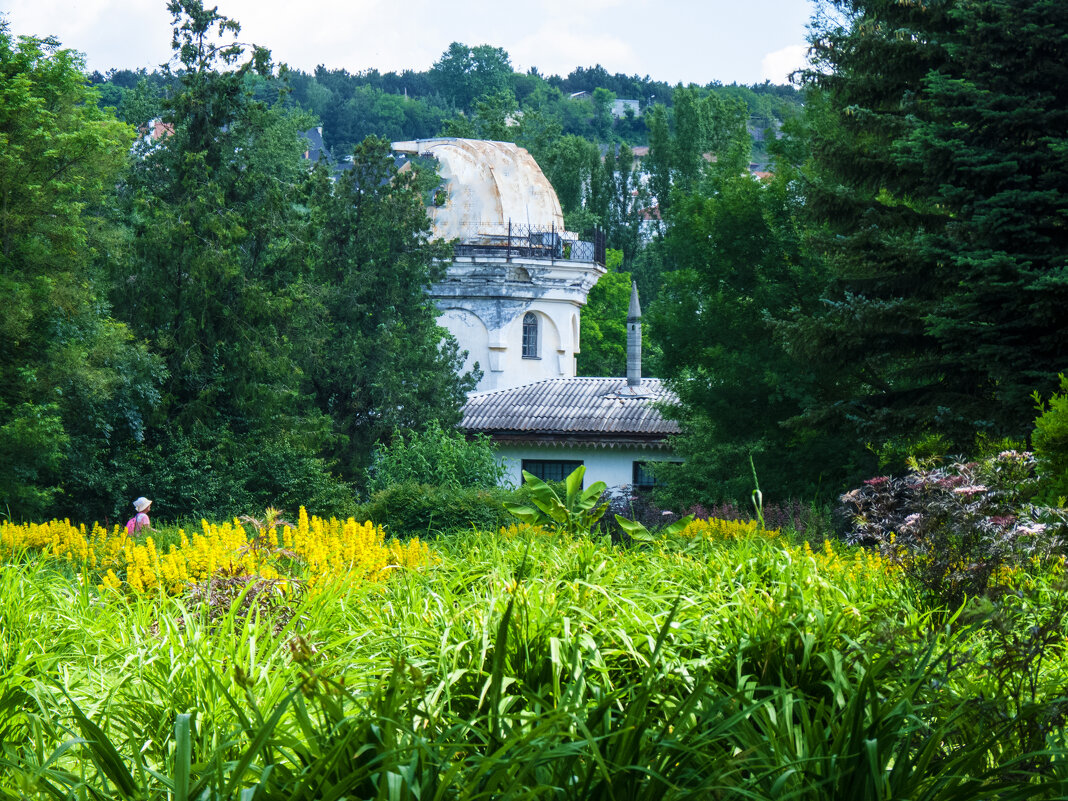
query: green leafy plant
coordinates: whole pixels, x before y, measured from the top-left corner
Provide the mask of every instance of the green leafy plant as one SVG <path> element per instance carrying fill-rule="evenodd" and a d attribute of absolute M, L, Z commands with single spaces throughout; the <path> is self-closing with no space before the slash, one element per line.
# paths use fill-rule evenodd
<path fill-rule="evenodd" d="M 631 540 L 649 542 L 654 540 L 654 535 L 640 522 L 628 519 L 620 515 L 615 515 L 615 520 L 631 539 Z M 658 533 L 663 537 L 669 537 L 679 533 L 694 519 L 694 515 L 690 514 L 659 530 Z"/>
<path fill-rule="evenodd" d="M 528 506 L 505 502 L 504 506 L 513 515 L 525 523 L 551 528 L 571 534 L 588 534 L 607 511 L 610 502 L 599 502 L 607 489 L 605 482 L 599 480 L 583 490 L 584 465 L 580 465 L 565 480 L 565 497 L 562 501 L 555 490 L 546 483 L 527 471 L 523 471 L 525 486 L 529 488 L 532 506 Z"/>
<path fill-rule="evenodd" d="M 1068 495 L 1068 376 L 1059 374 L 1061 393 L 1052 395 L 1047 405 L 1036 392 L 1033 396 L 1039 416 L 1036 420 L 1032 439 L 1042 493 L 1047 502 L 1063 505 Z"/>
<path fill-rule="evenodd" d="M 397 485 L 409 483 L 431 485 L 453 489 L 477 487 L 485 488 L 498 486 L 505 478 L 505 470 L 498 458 L 493 444 L 487 437 L 480 435 L 469 441 L 457 430 L 444 428 L 436 421 L 431 421 L 423 431 L 395 432 L 391 442 L 377 445 L 373 451 L 368 484 L 368 489 L 372 494 Z"/>
<path fill-rule="evenodd" d="M 420 535 L 467 530 L 473 527 L 488 530 L 494 530 L 512 521 L 502 505 L 506 502 L 522 505 L 527 496 L 524 490 L 510 490 L 498 487 L 484 488 L 475 487 L 452 489 L 432 484 L 402 483 L 374 493 L 369 501 L 361 505 L 354 515 L 361 520 L 369 520 L 384 526 L 394 536 Z"/>

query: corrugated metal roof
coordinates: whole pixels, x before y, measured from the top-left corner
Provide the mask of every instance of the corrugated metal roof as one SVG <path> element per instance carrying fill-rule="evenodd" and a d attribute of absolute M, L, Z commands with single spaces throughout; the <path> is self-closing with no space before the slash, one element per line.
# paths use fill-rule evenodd
<path fill-rule="evenodd" d="M 679 432 L 678 423 L 664 418 L 653 405 L 659 402 L 675 403 L 676 397 L 659 379 L 645 378 L 639 388 L 628 388 L 625 378 L 574 377 L 549 379 L 507 389 L 487 391 L 470 395 L 463 409 L 462 427 L 470 431 L 485 432 L 511 432 L 531 434 L 599 435 L 607 437 L 615 435 L 667 436 Z"/>

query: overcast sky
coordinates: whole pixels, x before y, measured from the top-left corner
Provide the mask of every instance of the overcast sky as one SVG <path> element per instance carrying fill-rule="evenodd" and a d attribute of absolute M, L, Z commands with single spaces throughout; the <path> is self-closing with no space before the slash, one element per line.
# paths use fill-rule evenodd
<path fill-rule="evenodd" d="M 318 64 L 355 72 L 373 67 L 381 71 L 430 68 L 452 41 L 504 47 L 519 72 L 536 66 L 543 75 L 565 75 L 576 67 L 600 64 L 611 73 L 635 74 L 673 83 L 785 82 L 788 73 L 803 63 L 806 29 L 812 8 L 811 0 L 455 0 L 450 2 L 419 0 L 206 0 L 243 25 L 241 40 L 268 46 L 276 60 L 309 72 Z M 155 67 L 170 59 L 170 19 L 165 0 L 0 0 L 0 9 L 14 34 L 55 35 L 63 45 L 84 52 L 88 69 Z"/>

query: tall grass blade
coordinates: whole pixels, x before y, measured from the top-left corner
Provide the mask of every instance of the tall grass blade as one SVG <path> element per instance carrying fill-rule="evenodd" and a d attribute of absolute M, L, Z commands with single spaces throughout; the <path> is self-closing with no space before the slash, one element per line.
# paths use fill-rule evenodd
<path fill-rule="evenodd" d="M 138 789 L 133 777 L 115 748 L 100 727 L 87 717 L 64 689 L 64 693 L 71 705 L 75 719 L 97 766 L 115 786 L 122 796 L 133 799 Z"/>
<path fill-rule="evenodd" d="M 191 763 L 191 747 L 190 714 L 183 713 L 176 716 L 175 727 L 175 749 L 173 781 L 174 785 L 173 796 L 175 801 L 188 801 Z"/>

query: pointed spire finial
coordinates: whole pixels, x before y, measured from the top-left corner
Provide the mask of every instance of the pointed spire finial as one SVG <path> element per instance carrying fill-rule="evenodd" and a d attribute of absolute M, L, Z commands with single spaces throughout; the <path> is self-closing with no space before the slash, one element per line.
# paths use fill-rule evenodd
<path fill-rule="evenodd" d="M 628 321 L 639 320 L 641 319 L 641 312 L 636 281 L 632 281 L 632 288 L 628 313 Z"/>

